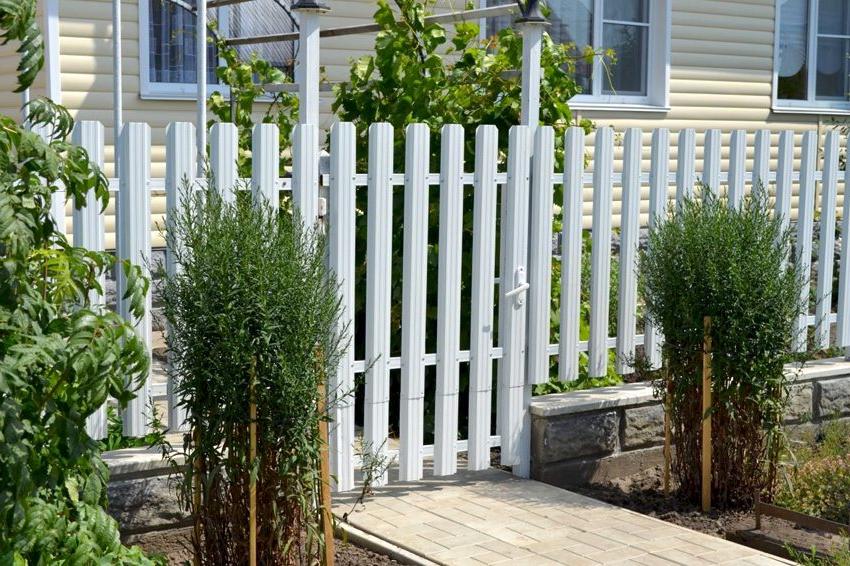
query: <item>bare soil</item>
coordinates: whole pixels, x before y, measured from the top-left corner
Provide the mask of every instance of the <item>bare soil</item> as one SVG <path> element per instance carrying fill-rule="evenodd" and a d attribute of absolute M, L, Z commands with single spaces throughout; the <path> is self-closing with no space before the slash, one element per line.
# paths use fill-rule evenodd
<path fill-rule="evenodd" d="M 843 543 L 839 537 L 799 527 L 790 522 L 770 517 L 763 517 L 761 530 L 755 530 L 755 518 L 752 510 L 713 510 L 704 515 L 696 504 L 685 501 L 672 489 L 670 496 L 663 493 L 663 469 L 659 466 L 634 475 L 573 490 L 581 494 L 697 531 L 738 542 L 758 549 L 787 557 L 786 546 L 794 547 L 798 552 L 808 552 L 814 547 L 818 549 L 818 554 L 828 554 Z"/>
<path fill-rule="evenodd" d="M 192 530 L 191 528 L 176 529 L 154 532 L 127 537 L 126 543 L 139 546 L 149 554 L 154 554 L 166 557 L 169 564 L 174 565 L 192 564 L 192 554 L 190 538 Z M 335 563 L 339 566 L 381 566 L 398 565 L 396 561 L 385 556 L 340 540 L 336 540 L 335 551 Z"/>

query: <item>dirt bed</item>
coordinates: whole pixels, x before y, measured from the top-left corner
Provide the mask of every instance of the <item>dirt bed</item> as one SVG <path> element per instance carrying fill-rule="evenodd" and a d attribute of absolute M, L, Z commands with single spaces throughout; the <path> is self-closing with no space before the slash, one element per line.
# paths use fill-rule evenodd
<path fill-rule="evenodd" d="M 182 528 L 130 536 L 127 539 L 126 543 L 141 546 L 147 553 L 161 555 L 166 557 L 170 565 L 192 564 L 192 556 L 190 539 L 191 533 L 191 528 Z M 335 550 L 335 563 L 340 566 L 357 566 L 372 565 L 379 566 L 398 565 L 396 561 L 385 556 L 360 547 L 337 540 Z"/>
<path fill-rule="evenodd" d="M 677 497 L 674 490 L 668 497 L 663 491 L 662 470 L 660 465 L 635 475 L 572 490 L 584 495 L 701 532 L 742 543 L 766 551 L 785 556 L 784 547 L 789 544 L 801 552 L 809 551 L 814 545 L 820 553 L 828 553 L 842 543 L 840 538 L 797 527 L 793 523 L 769 517 L 763 517 L 761 530 L 756 532 L 754 514 L 750 511 L 730 511 L 714 510 L 704 515 L 697 506 L 686 502 Z"/>

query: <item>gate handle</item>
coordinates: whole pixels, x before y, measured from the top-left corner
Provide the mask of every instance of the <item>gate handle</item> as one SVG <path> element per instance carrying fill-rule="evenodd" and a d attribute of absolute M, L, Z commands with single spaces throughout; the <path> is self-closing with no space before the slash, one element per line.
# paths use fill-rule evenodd
<path fill-rule="evenodd" d="M 521 294 L 528 290 L 530 286 L 526 279 L 525 271 L 523 266 L 518 266 L 515 272 L 514 278 L 516 287 L 510 291 L 506 292 L 504 297 L 515 297 L 516 304 L 521 306 L 523 303 L 523 298 Z"/>
<path fill-rule="evenodd" d="M 523 283 L 514 289 L 505 293 L 505 297 L 511 297 L 519 294 L 529 289 L 530 285 L 527 283 Z"/>

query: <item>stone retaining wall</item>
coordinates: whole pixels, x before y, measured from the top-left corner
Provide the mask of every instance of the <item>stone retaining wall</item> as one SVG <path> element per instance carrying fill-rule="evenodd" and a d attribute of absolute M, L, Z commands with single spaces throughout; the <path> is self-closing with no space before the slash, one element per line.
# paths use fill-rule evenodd
<path fill-rule="evenodd" d="M 663 459 L 663 407 L 654 396 L 651 384 L 637 383 L 613 387 L 534 397 L 531 404 L 532 426 L 532 478 L 552 484 L 567 487 L 621 477 L 661 463 Z M 786 414 L 786 422 L 792 431 L 815 430 L 823 421 L 838 418 L 850 420 L 850 363 L 842 358 L 807 363 L 805 367 L 789 367 L 788 372 L 793 374 L 794 383 L 791 387 L 791 397 Z"/>

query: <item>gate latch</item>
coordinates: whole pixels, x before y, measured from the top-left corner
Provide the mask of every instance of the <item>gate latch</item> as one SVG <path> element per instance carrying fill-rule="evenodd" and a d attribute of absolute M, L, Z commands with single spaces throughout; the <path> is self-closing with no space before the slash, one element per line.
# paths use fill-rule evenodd
<path fill-rule="evenodd" d="M 526 274 L 523 266 L 517 266 L 514 277 L 515 288 L 505 293 L 505 297 L 514 297 L 515 303 L 518 306 L 522 306 L 524 302 L 524 295 L 530 286 L 526 279 Z"/>

